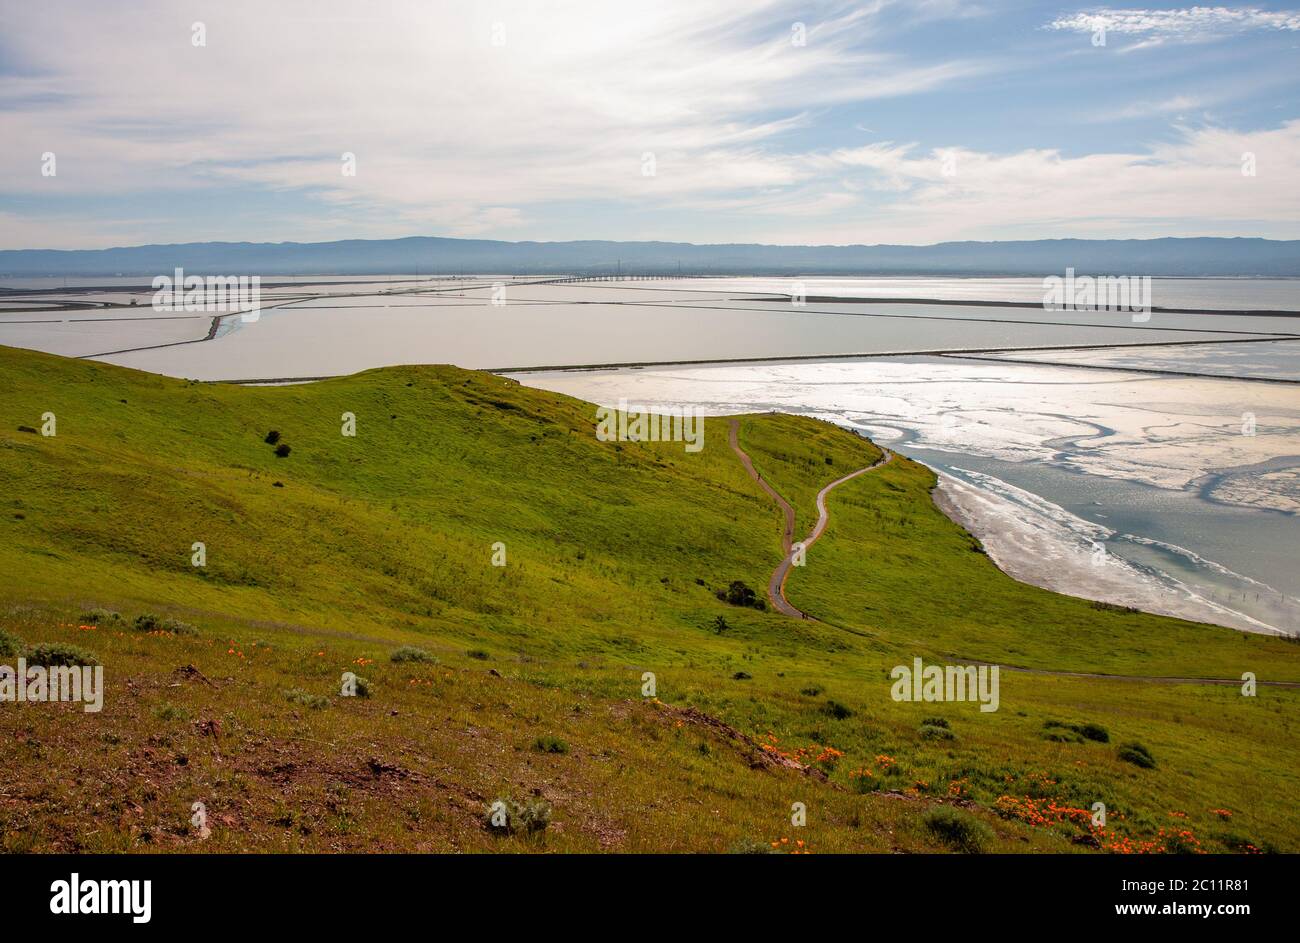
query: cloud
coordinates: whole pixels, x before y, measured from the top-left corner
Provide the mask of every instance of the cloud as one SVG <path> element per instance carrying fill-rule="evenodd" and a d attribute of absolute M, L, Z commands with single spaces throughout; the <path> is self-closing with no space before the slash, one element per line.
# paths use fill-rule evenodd
<path fill-rule="evenodd" d="M 1179 127 L 1173 140 L 1152 146 L 1070 157 L 1054 149 L 1028 149 L 1002 154 L 960 148 L 923 150 L 914 145 L 882 143 L 805 156 L 803 162 L 827 188 L 861 184 L 853 207 L 834 206 L 838 220 L 818 228 L 800 227 L 804 240 L 842 242 L 924 242 L 958 239 L 1185 235 L 1189 233 L 1232 235 L 1245 228 L 1284 238 L 1295 238 L 1300 217 L 1300 190 L 1294 186 L 1293 168 L 1300 164 L 1300 119 L 1271 129 L 1245 133 L 1217 127 Z"/>
<path fill-rule="evenodd" d="M 862 106 L 926 94 L 938 119 L 959 105 L 932 93 L 964 90 L 976 79 L 1025 69 L 1024 59 L 971 44 L 929 43 L 930 32 L 961 10 L 963 32 L 989 17 L 987 9 L 941 1 L 673 0 L 615 5 L 604 0 L 495 0 L 491 5 L 413 0 L 290 0 L 272 5 L 246 0 L 140 1 L 129 6 L 45 0 L 5 7 L 0 32 L 0 112 L 7 146 L 0 149 L 3 238 L 8 246 L 80 246 L 197 239 L 306 239 L 424 234 L 551 238 L 766 239 L 770 241 L 914 241 L 970 234 L 1173 226 L 1175 219 L 1261 220 L 1273 227 L 1288 208 L 1300 220 L 1280 167 L 1297 166 L 1293 126 L 1246 136 L 1214 130 L 1180 132 L 1183 147 L 1218 136 L 1210 167 L 1197 168 L 1187 153 L 1133 144 L 1114 153 L 1068 157 L 1054 150 L 995 151 L 951 145 L 959 175 L 944 178 L 936 153 L 905 142 L 842 149 L 826 130 L 855 105 L 845 124 L 898 129 L 897 119 L 862 115 Z M 1180 90 L 1157 90 L 1112 118 L 1186 113 L 1214 99 Z M 1259 150 L 1260 175 L 1241 199 L 1226 199 L 1214 182 L 1249 145 Z M 1107 11 L 1137 38 L 1183 11 Z M 58 177 L 40 175 L 41 154 L 57 154 Z M 356 155 L 356 175 L 344 175 L 344 153 Z M 1084 203 L 1071 200 L 1071 179 L 1089 195 Z M 206 45 L 192 43 L 195 22 L 204 25 Z"/>
<path fill-rule="evenodd" d="M 1140 38 L 1140 42 L 1130 46 L 1128 50 L 1160 45 L 1170 42 L 1203 42 L 1255 30 L 1282 31 L 1300 31 L 1300 14 L 1292 12 L 1274 12 L 1251 8 L 1233 9 L 1222 7 L 1196 7 L 1170 10 L 1098 8 L 1059 17 L 1046 25 L 1045 29 L 1093 34 L 1111 33 Z"/>

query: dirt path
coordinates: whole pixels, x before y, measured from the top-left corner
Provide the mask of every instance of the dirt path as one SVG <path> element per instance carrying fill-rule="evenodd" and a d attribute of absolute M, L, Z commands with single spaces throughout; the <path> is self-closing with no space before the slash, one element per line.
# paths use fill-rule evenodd
<path fill-rule="evenodd" d="M 783 511 L 785 522 L 783 538 L 784 558 L 769 580 L 768 596 L 775 609 L 788 616 L 804 619 L 815 619 L 789 603 L 784 596 L 784 583 L 793 564 L 795 546 L 792 542 L 795 522 L 793 507 L 757 473 L 750 458 L 738 442 L 739 420 L 731 419 L 729 425 L 729 441 L 750 476 L 761 485 Z M 1241 679 L 1141 676 L 1069 671 L 1004 665 L 997 666 L 1011 672 L 1072 678 L 1151 683 L 1240 686 Z M 826 498 L 831 490 L 867 472 L 885 465 L 893 459 L 893 453 L 881 446 L 882 456 L 875 464 L 855 470 L 821 488 L 816 498 L 818 521 L 802 545 L 805 552 L 823 533 L 828 523 Z M 1257 680 L 1256 685 L 1283 688 L 1300 688 L 1300 681 Z M 962 664 L 990 665 L 994 663 L 964 658 L 959 660 Z"/>
<path fill-rule="evenodd" d="M 783 550 L 785 555 L 779 566 L 773 571 L 768 584 L 768 597 L 774 608 L 787 616 L 804 619 L 813 618 L 789 603 L 784 594 L 784 586 L 798 548 L 793 542 L 795 515 L 793 507 L 757 473 L 750 458 L 738 442 L 739 419 L 731 419 L 729 423 L 729 441 L 750 476 L 760 485 L 782 510 L 784 515 Z M 816 498 L 818 520 L 809 535 L 802 543 L 804 553 L 822 535 L 828 523 L 828 512 L 824 501 L 831 490 L 860 475 L 889 462 L 893 456 L 888 450 L 882 449 L 882 457 L 876 463 L 856 470 L 830 483 L 821 489 Z"/>

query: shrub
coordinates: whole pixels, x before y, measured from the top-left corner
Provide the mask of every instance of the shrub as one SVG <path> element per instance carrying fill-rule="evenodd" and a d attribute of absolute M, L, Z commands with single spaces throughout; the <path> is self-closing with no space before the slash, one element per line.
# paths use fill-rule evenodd
<path fill-rule="evenodd" d="M 1151 753 L 1142 743 L 1132 742 L 1121 746 L 1117 755 L 1121 759 L 1143 768 L 1154 768 L 1156 763 Z"/>
<path fill-rule="evenodd" d="M 1105 727 L 1097 724 L 1088 723 L 1081 726 L 1078 731 L 1084 738 L 1093 741 L 1103 743 L 1108 743 L 1110 738 L 1108 731 Z"/>
<path fill-rule="evenodd" d="M 852 716 L 854 712 L 848 707 L 832 699 L 828 699 L 822 709 L 822 712 L 835 719 L 840 720 L 846 719 Z"/>
<path fill-rule="evenodd" d="M 80 621 L 84 624 L 93 624 L 97 625 L 120 621 L 122 617 L 119 612 L 102 608 L 95 608 L 83 613 L 80 617 Z"/>
<path fill-rule="evenodd" d="M 264 441 L 268 444 L 275 445 L 280 441 L 281 433 L 277 430 L 270 430 L 266 435 Z"/>
<path fill-rule="evenodd" d="M 328 698 L 310 693 L 300 688 L 294 688 L 283 692 L 286 699 L 291 703 L 302 705 L 314 709 L 322 709 L 329 706 Z"/>
<path fill-rule="evenodd" d="M 566 754 L 569 752 L 569 747 L 566 741 L 553 735 L 544 735 L 536 738 L 533 745 L 536 750 L 543 753 Z"/>
<path fill-rule="evenodd" d="M 743 581 L 737 580 L 731 582 L 728 589 L 716 591 L 717 598 L 732 605 L 749 607 L 762 610 L 766 609 L 766 603 L 754 590 L 746 585 Z"/>
<path fill-rule="evenodd" d="M 163 630 L 178 635 L 195 636 L 199 634 L 197 627 L 189 623 L 172 618 L 167 618 L 162 621 L 159 627 Z"/>
<path fill-rule="evenodd" d="M 744 671 L 738 671 L 733 674 L 733 680 L 748 680 L 752 679 L 752 675 Z"/>
<path fill-rule="evenodd" d="M 820 686 L 814 684 L 801 689 L 800 693 L 805 696 L 812 697 L 820 696 L 824 689 Z"/>
<path fill-rule="evenodd" d="M 532 835 L 542 832 L 549 826 L 552 816 L 551 805 L 541 798 L 531 798 L 522 804 L 506 796 L 490 806 L 486 819 L 486 827 L 492 832 L 512 835 L 519 834 Z"/>
<path fill-rule="evenodd" d="M 924 718 L 921 722 L 922 726 L 931 726 L 945 728 L 949 728 L 950 725 L 947 719 L 939 717 L 932 717 L 928 718 Z"/>
<path fill-rule="evenodd" d="M 280 458 L 288 457 L 291 452 L 291 447 L 286 443 L 282 442 L 275 447 L 274 454 Z"/>
<path fill-rule="evenodd" d="M 389 659 L 395 663 L 415 662 L 426 663 L 437 663 L 436 657 L 426 650 L 415 646 L 401 646 L 393 651 Z"/>
<path fill-rule="evenodd" d="M 716 616 L 711 625 L 716 634 L 721 634 L 729 629 L 730 627 L 725 618 L 725 617 L 720 614 Z"/>
<path fill-rule="evenodd" d="M 98 658 L 88 650 L 77 646 L 58 643 L 40 643 L 26 647 L 24 655 L 29 664 L 50 667 L 58 666 L 63 667 L 95 666 L 100 664 Z"/>
<path fill-rule="evenodd" d="M 1104 726 L 1092 723 L 1078 724 L 1066 723 L 1054 720 L 1049 720 L 1044 723 L 1044 729 L 1049 732 L 1044 734 L 1045 738 L 1054 741 L 1080 743 L 1085 739 L 1097 742 L 1106 743 L 1110 740 L 1108 731 Z"/>
<path fill-rule="evenodd" d="M 1043 737 L 1050 741 L 1068 743 L 1083 743 L 1083 737 L 1071 731 L 1069 727 L 1059 722 L 1049 722 L 1044 725 Z"/>
<path fill-rule="evenodd" d="M 24 643 L 22 639 L 17 636 L 0 628 L 0 657 L 18 656 L 24 650 Z"/>
<path fill-rule="evenodd" d="M 488 660 L 490 656 L 486 651 L 479 649 L 474 649 L 467 652 L 468 657 L 479 660 Z"/>
<path fill-rule="evenodd" d="M 354 675 L 354 696 L 362 698 L 369 698 L 372 694 L 371 682 L 367 679 L 360 676 Z"/>
<path fill-rule="evenodd" d="M 138 616 L 135 620 L 133 626 L 136 631 L 153 631 L 162 628 L 162 620 L 157 616 L 151 613 L 146 613 Z"/>
<path fill-rule="evenodd" d="M 946 726 L 939 726 L 928 723 L 923 723 L 920 728 L 920 733 L 923 739 L 955 740 L 957 736 Z"/>
<path fill-rule="evenodd" d="M 922 821 L 928 830 L 955 850 L 970 854 L 980 853 L 985 845 L 993 836 L 992 830 L 985 824 L 969 814 L 948 806 L 941 806 L 930 810 L 923 815 Z"/>

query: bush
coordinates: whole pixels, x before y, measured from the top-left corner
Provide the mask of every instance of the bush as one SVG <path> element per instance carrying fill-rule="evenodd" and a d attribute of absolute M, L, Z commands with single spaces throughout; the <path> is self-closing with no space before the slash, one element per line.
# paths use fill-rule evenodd
<path fill-rule="evenodd" d="M 1110 739 L 1108 731 L 1105 727 L 1097 724 L 1088 723 L 1081 726 L 1078 731 L 1084 738 L 1095 742 L 1108 743 Z"/>
<path fill-rule="evenodd" d="M 929 718 L 924 718 L 921 722 L 922 726 L 931 726 L 945 728 L 949 728 L 950 726 L 949 722 L 945 718 L 937 717 L 931 717 Z"/>
<path fill-rule="evenodd" d="M 389 659 L 395 663 L 415 662 L 424 663 L 437 663 L 436 657 L 426 650 L 413 646 L 401 646 L 393 651 Z"/>
<path fill-rule="evenodd" d="M 933 724 L 925 723 L 920 726 L 920 733 L 923 739 L 955 740 L 957 736 L 946 726 L 938 726 Z"/>
<path fill-rule="evenodd" d="M 538 736 L 534 742 L 534 749 L 544 753 L 565 754 L 569 753 L 569 747 L 566 741 L 553 735 Z"/>
<path fill-rule="evenodd" d="M 27 647 L 23 654 L 29 664 L 50 667 L 58 666 L 63 667 L 95 666 L 100 664 L 98 658 L 88 650 L 77 646 L 58 643 L 40 643 Z"/>
<path fill-rule="evenodd" d="M 468 650 L 467 653 L 468 657 L 479 660 L 488 660 L 490 656 L 486 651 L 479 649 Z"/>
<path fill-rule="evenodd" d="M 275 445 L 280 441 L 281 433 L 277 430 L 270 430 L 266 435 L 264 441 L 268 444 Z"/>
<path fill-rule="evenodd" d="M 732 605 L 749 607 L 762 610 L 766 610 L 766 602 L 758 596 L 756 592 L 742 581 L 736 580 L 729 585 L 728 590 L 719 590 L 716 594 L 717 598 Z"/>
<path fill-rule="evenodd" d="M 9 657 L 18 655 L 24 650 L 24 643 L 22 639 L 17 636 L 0 628 L 0 657 Z"/>
<path fill-rule="evenodd" d="M 832 699 L 828 699 L 822 709 L 822 712 L 835 719 L 840 720 L 846 719 L 852 716 L 854 712 L 848 707 Z"/>
<path fill-rule="evenodd" d="M 367 679 L 363 677 L 354 675 L 354 696 L 361 698 L 369 698 L 372 694 L 371 682 Z"/>
<path fill-rule="evenodd" d="M 1083 739 L 1078 733 L 1074 732 L 1074 727 L 1059 721 L 1050 720 L 1044 723 L 1044 731 L 1042 735 L 1048 741 L 1070 743 L 1082 743 Z"/>
<path fill-rule="evenodd" d="M 1142 743 L 1132 742 L 1121 746 L 1118 752 L 1118 758 L 1143 768 L 1154 768 L 1156 763 L 1151 753 Z"/>
<path fill-rule="evenodd" d="M 824 689 L 819 685 L 814 684 L 800 690 L 800 693 L 805 696 L 812 697 L 820 696 Z"/>
<path fill-rule="evenodd" d="M 752 675 L 744 671 L 738 671 L 733 674 L 733 680 L 748 680 L 752 679 Z"/>
<path fill-rule="evenodd" d="M 286 443 L 282 442 L 275 447 L 274 454 L 280 458 L 288 457 L 291 452 L 291 447 Z"/>
<path fill-rule="evenodd" d="M 943 806 L 929 810 L 924 814 L 922 821 L 928 830 L 955 850 L 970 854 L 980 853 L 993 836 L 992 830 L 985 824 L 967 813 L 948 806 Z"/>
<path fill-rule="evenodd" d="M 329 699 L 306 691 L 300 688 L 294 688 L 283 692 L 286 699 L 291 703 L 302 705 L 314 709 L 323 709 L 329 706 Z"/>
<path fill-rule="evenodd" d="M 1092 723 L 1078 724 L 1066 723 L 1054 720 L 1049 720 L 1044 723 L 1044 729 L 1049 732 L 1044 734 L 1046 739 L 1061 742 L 1067 742 L 1080 743 L 1085 739 L 1097 742 L 1106 743 L 1110 740 L 1108 731 L 1104 726 Z"/>
<path fill-rule="evenodd" d="M 122 617 L 119 612 L 106 609 L 107 608 L 94 608 L 82 614 L 79 620 L 84 624 L 93 624 L 97 625 L 120 621 Z"/>
<path fill-rule="evenodd" d="M 172 618 L 167 618 L 160 623 L 159 628 L 164 631 L 170 632 L 177 635 L 194 636 L 199 634 L 197 627 L 189 623 Z"/>
<path fill-rule="evenodd" d="M 488 830 L 496 833 L 513 835 L 518 834 L 532 835 L 542 832 L 549 826 L 552 816 L 551 805 L 541 798 L 531 798 L 522 804 L 506 796 L 494 803 L 488 812 L 485 823 Z"/>
<path fill-rule="evenodd" d="M 157 616 L 151 613 L 146 613 L 138 616 L 134 621 L 133 628 L 138 631 L 154 631 L 162 628 L 162 620 Z"/>

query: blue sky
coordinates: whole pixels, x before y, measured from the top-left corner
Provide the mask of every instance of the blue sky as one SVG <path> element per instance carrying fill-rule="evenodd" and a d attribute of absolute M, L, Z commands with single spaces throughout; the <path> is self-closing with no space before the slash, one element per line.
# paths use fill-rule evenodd
<path fill-rule="evenodd" d="M 1269 4 L 1205 7 L 934 0 L 865 3 L 687 0 L 634 3 L 485 0 L 476 4 L 389 0 L 95 2 L 0 0 L 0 248 L 70 248 L 180 241 L 297 241 L 425 235 L 512 239 L 650 239 L 787 243 L 924 243 L 954 239 L 1218 235 L 1300 238 L 1300 10 Z M 345 174 L 344 153 L 355 155 L 355 175 Z"/>

